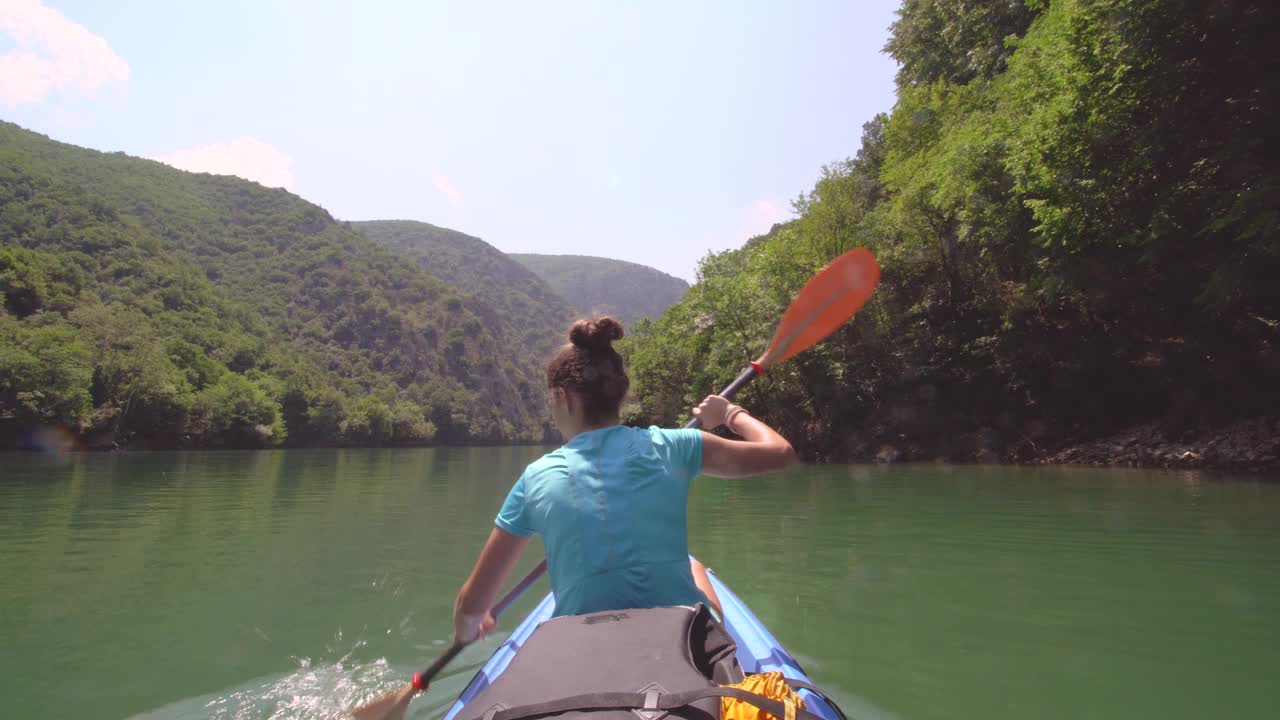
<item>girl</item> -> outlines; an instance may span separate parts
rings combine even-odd
[[[716,395],[709,396],[692,411],[708,430],[724,425],[745,441],[731,441],[701,430],[640,429],[619,425],[619,409],[630,382],[612,342],[622,337],[623,327],[609,317],[578,321],[570,328],[569,342],[555,356],[547,368],[549,402],[555,424],[568,442],[529,465],[510,491],[474,569],[459,591],[455,607],[455,642],[468,643],[486,634],[495,624],[488,611],[533,532],[543,535],[552,590],[556,599],[556,616],[609,610],[704,603],[720,616],[719,604],[703,566],[690,562],[687,544],[687,497],[692,479],[700,473],[717,477],[744,477],[784,469],[797,460],[789,442],[740,407]]]

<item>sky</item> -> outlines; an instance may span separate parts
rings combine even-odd
[[[898,0],[641,1],[443,2],[430,1],[224,0],[208,3],[130,0],[0,0],[0,117],[60,141],[159,160],[185,169],[239,175],[271,187],[284,187],[344,220],[413,219],[473,234],[507,252],[598,255],[646,264],[691,282],[704,255],[730,249],[792,216],[791,201],[811,189],[823,166],[857,153],[862,124],[893,106],[895,63],[882,51]]]

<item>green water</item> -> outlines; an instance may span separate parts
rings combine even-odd
[[[1280,660],[1280,485],[1248,479],[1180,473],[1016,468],[811,466],[770,479],[697,482],[691,503],[692,549],[730,585],[827,689],[857,718],[1181,718],[1277,716],[1274,680]],[[15,718],[321,718],[393,686],[435,657],[450,634],[449,609],[508,486],[538,448],[91,455],[60,462],[32,455],[0,455],[0,715]],[[435,719],[501,639],[499,632],[458,660],[410,715]],[[509,629],[548,588],[543,579],[500,626]],[[530,568],[542,551],[535,542],[519,570]]]

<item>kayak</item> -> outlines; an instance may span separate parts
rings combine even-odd
[[[736,646],[736,656],[743,672],[750,674],[778,671],[787,679],[812,686],[812,681],[796,660],[777,640],[768,629],[742,601],[714,572],[708,569],[708,575],[721,603],[724,616],[723,624]],[[555,607],[554,595],[549,593],[525,618],[479,670],[441,720],[455,720],[468,704],[493,683],[508,667],[538,626],[552,618]],[[802,699],[807,710],[825,720],[846,720],[839,708],[827,698],[807,688],[796,687],[796,692]]]

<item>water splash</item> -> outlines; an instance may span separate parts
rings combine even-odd
[[[293,720],[349,720],[351,707],[375,698],[400,686],[404,681],[404,673],[391,667],[385,659],[351,664],[349,655],[335,662],[318,665],[308,658],[299,658],[297,669],[287,674],[257,679],[231,690],[185,700],[136,716],[131,720]]]
[[[349,718],[350,708],[398,687],[403,681],[402,675],[392,671],[384,659],[348,668],[343,662],[314,668],[309,660],[303,659],[297,671],[271,682],[230,693],[205,704],[210,720],[246,720],[264,718],[272,720],[336,720]]]

